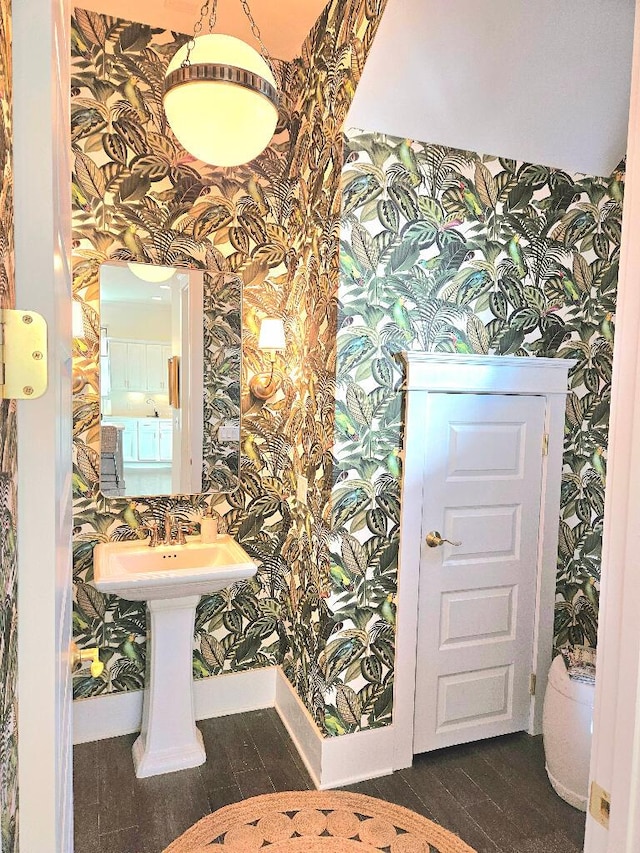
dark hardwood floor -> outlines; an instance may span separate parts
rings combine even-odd
[[[202,767],[142,780],[135,779],[131,756],[132,735],[74,747],[75,841],[77,853],[159,853],[174,839],[203,816],[227,804],[263,793],[314,787],[276,712],[271,709],[199,722],[209,759]],[[577,853],[583,849],[585,815],[565,803],[553,791],[545,774],[542,740],[522,733],[417,756],[411,769],[352,786],[348,789],[391,801],[414,810],[460,835],[478,853]]]

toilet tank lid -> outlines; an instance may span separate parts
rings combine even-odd
[[[549,685],[568,698],[592,708],[594,704],[595,685],[571,679],[568,674],[562,655],[558,655],[553,661],[549,673]]]

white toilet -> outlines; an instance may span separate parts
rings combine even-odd
[[[588,799],[588,786],[595,685],[569,678],[562,655],[558,655],[554,660],[550,669],[543,711],[543,733],[546,769],[552,785],[559,796],[576,808],[586,812]]]

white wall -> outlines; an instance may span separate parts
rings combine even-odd
[[[596,175],[609,175],[625,153],[634,15],[634,0],[410,0],[389,0],[347,120],[347,126],[533,162]]]
[[[172,338],[171,317],[171,303],[125,303],[103,302],[101,306],[100,322],[102,327],[106,326],[108,337],[122,338],[131,340],[156,341],[169,344]]]

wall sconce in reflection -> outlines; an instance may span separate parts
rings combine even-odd
[[[270,360],[270,371],[254,375],[251,379],[249,385],[252,395],[261,400],[266,400],[273,396],[281,386],[282,378],[274,369],[277,351],[285,351],[286,345],[283,321],[278,318],[266,318],[262,319],[258,342],[258,349],[268,352]]]
[[[175,355],[168,359],[168,377],[169,405],[175,409],[180,409],[180,357]]]

